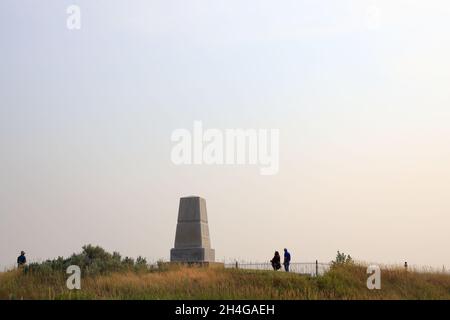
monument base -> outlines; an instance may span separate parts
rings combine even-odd
[[[223,269],[225,268],[225,264],[221,262],[163,262],[159,264],[160,271],[161,270],[179,270],[176,268],[182,267],[203,268]]]
[[[208,248],[172,248],[170,254],[170,261],[173,262],[215,262],[215,250]]]

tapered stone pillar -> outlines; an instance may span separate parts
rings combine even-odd
[[[203,198],[195,196],[190,197],[184,197],[180,199],[178,218],[175,240],[175,246],[171,249],[170,256],[171,262],[215,262],[215,251],[211,247],[207,217],[206,202]]]

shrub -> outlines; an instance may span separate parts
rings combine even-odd
[[[122,258],[118,252],[109,253],[99,246],[93,246],[89,244],[82,247],[82,252],[77,254],[73,254],[68,258],[59,257],[52,260],[47,260],[41,263],[32,263],[24,267],[23,272],[27,274],[31,273],[36,274],[49,275],[56,272],[65,273],[67,269],[70,265],[75,265],[79,266],[85,275],[90,275],[107,274],[113,272],[136,270],[147,270],[147,263],[146,259],[140,256],[135,260],[129,257]]]
[[[332,261],[332,267],[335,266],[349,265],[353,265],[354,263],[352,257],[349,255],[344,254],[346,253],[342,253],[339,251],[337,251],[336,261]]]

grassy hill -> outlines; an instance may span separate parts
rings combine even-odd
[[[260,271],[191,267],[176,267],[161,271],[124,271],[101,275],[93,275],[82,278],[82,290],[69,291],[65,285],[67,275],[60,273],[47,274],[31,273],[26,274],[18,270],[0,273],[0,299],[450,299],[450,276],[445,274],[411,273],[396,269],[382,269],[382,289],[371,291],[367,289],[365,268],[361,266],[343,266],[334,268],[322,277],[313,277],[269,271]]]
[[[127,257],[123,258],[117,253],[109,254],[99,247],[85,246],[82,252],[65,259],[61,257],[38,264],[32,264],[22,269],[0,273],[0,299],[450,299],[450,275],[442,273],[430,273],[407,272],[402,268],[382,268],[381,278],[382,290],[368,290],[366,286],[367,276],[365,266],[346,262],[336,264],[323,276],[313,277],[291,273],[268,271],[258,271],[161,264],[159,268],[149,269],[144,258],[132,259]],[[82,273],[81,290],[67,290],[66,283],[68,276],[65,272],[67,267],[73,264],[80,266]]]

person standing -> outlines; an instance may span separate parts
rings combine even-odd
[[[21,251],[21,255],[17,258],[17,263],[19,268],[25,265],[26,264],[26,260],[25,253],[24,251]]]
[[[279,270],[281,267],[281,262],[280,255],[278,251],[275,251],[274,256],[270,262],[271,262],[272,266],[275,271]]]
[[[283,264],[286,272],[289,272],[289,267],[291,259],[291,255],[290,254],[286,248],[284,248],[284,260]]]

